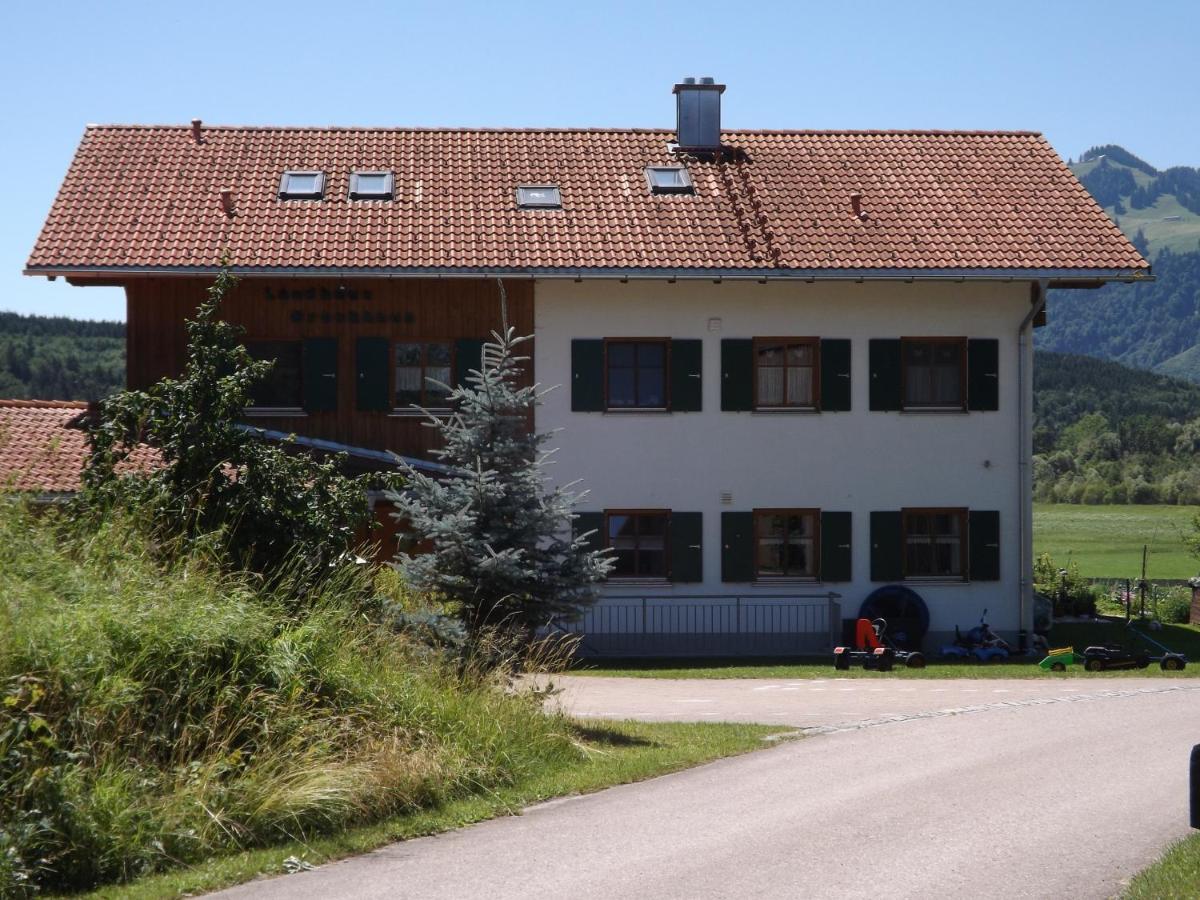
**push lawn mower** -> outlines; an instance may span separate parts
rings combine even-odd
[[[1186,667],[1186,657],[1182,654],[1171,650],[1137,629],[1130,623],[1128,627],[1135,636],[1163,651],[1161,656],[1153,656],[1144,650],[1132,650],[1122,645],[1110,643],[1087,646],[1082,655],[1076,654],[1071,647],[1054,650],[1039,664],[1041,668],[1053,671],[1064,671],[1068,665],[1079,662],[1083,663],[1085,669],[1090,672],[1130,669],[1145,669],[1153,662],[1157,662],[1163,671],[1180,671]]]
[[[873,621],[860,617],[855,625],[855,643],[853,647],[839,646],[834,649],[834,669],[847,670],[854,665],[861,665],[866,669],[881,671],[890,671],[898,660],[910,668],[925,668],[925,658],[920,652],[902,650],[894,646],[886,637],[887,621],[879,617]]]

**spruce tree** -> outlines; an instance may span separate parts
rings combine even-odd
[[[515,336],[514,328],[506,327],[483,346],[481,370],[472,372],[448,397],[454,413],[437,417],[425,411],[442,438],[442,448],[433,453],[450,471],[443,477],[434,477],[407,467],[405,490],[388,494],[402,525],[428,552],[398,553],[394,564],[413,589],[449,600],[471,633],[499,629],[530,637],[537,628],[556,616],[577,614],[594,600],[596,587],[612,565],[606,553],[588,550],[584,535],[572,536],[573,509],[581,495],[574,491],[577,482],[550,488],[547,468],[554,451],[544,449],[552,433],[537,434],[532,430],[533,413],[545,391],[537,385],[521,385],[522,365],[528,360],[513,351],[530,338]]]

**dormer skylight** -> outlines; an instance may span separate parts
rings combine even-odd
[[[285,200],[298,200],[302,199],[319,200],[323,198],[325,178],[324,172],[307,170],[289,170],[284,172],[281,178],[279,190],[279,198]]]
[[[694,192],[694,188],[686,168],[679,166],[650,166],[645,169],[646,178],[652,194],[689,194]]]
[[[560,189],[554,185],[524,185],[517,188],[517,203],[520,208],[561,208],[562,204]]]
[[[389,171],[353,171],[350,176],[349,198],[353,200],[392,200],[394,195],[394,186],[393,173]]]

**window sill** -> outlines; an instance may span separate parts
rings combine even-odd
[[[642,577],[618,577],[614,578],[610,577],[604,582],[610,586],[619,587],[654,586],[661,587],[672,585],[674,583],[664,578]]]
[[[613,408],[604,410],[604,415],[615,415],[619,416],[632,415],[669,415],[672,411],[666,408]]]
[[[970,583],[968,578],[960,576],[954,576],[938,577],[930,576],[928,577],[918,577],[901,579],[903,584],[931,585],[960,585]]]
[[[968,415],[970,410],[959,408],[933,407],[912,407],[899,410],[900,414],[915,415]]]
[[[784,415],[782,416],[803,415],[818,415],[823,411],[814,407],[797,407],[791,408],[783,407],[777,408],[765,407],[763,408],[756,408],[751,411],[753,415],[773,416]]]
[[[427,410],[398,408],[395,408],[386,415],[391,418],[426,418],[428,413],[437,416],[447,416],[452,414],[454,410],[447,408],[435,408]]]
[[[307,417],[308,413],[302,408],[298,407],[248,407],[243,410],[243,415],[253,418],[298,418]]]
[[[780,586],[795,585],[818,585],[822,583],[820,579],[808,577],[780,577],[776,578],[758,578],[750,583],[753,588],[771,588]]]

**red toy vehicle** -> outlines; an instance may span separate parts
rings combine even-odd
[[[855,630],[855,643],[853,647],[839,646],[834,648],[834,661],[835,669],[848,670],[854,665],[861,665],[865,668],[881,671],[890,671],[897,660],[912,668],[924,668],[925,660],[921,652],[898,650],[886,640],[886,621],[882,618],[871,621],[861,617],[856,623]]]

